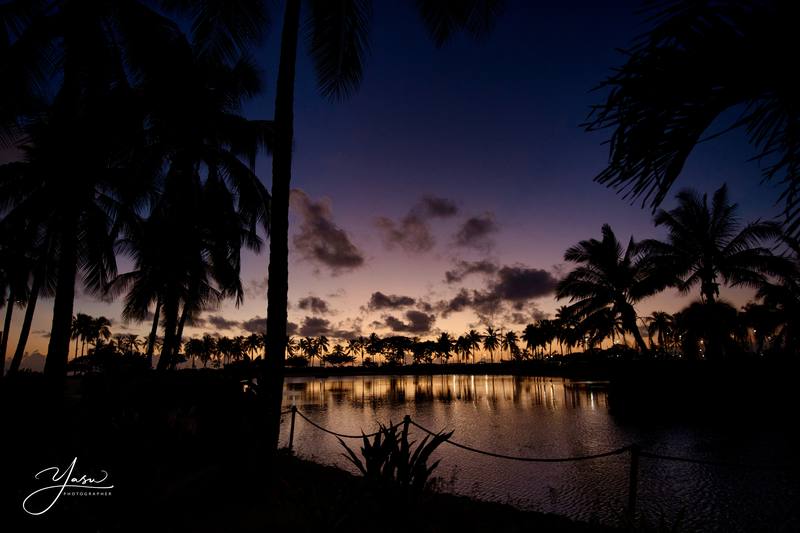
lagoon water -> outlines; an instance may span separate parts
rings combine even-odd
[[[741,420],[734,424],[719,424],[712,420],[685,424],[619,420],[610,410],[605,383],[571,381],[567,379],[509,376],[441,375],[437,376],[370,376],[286,378],[284,406],[294,405],[317,424],[347,434],[376,431],[378,422],[400,422],[407,413],[418,423],[432,430],[455,429],[452,440],[480,449],[508,455],[551,458],[591,455],[638,443],[646,452],[747,465],[774,465],[797,464],[795,443],[786,430],[760,420]],[[800,484],[797,469],[714,466],[641,458],[637,509],[650,525],[674,524],[682,531],[800,531]],[[524,463],[485,456],[443,444],[433,457],[442,461],[435,473],[443,490],[487,500],[506,502],[525,509],[557,513],[578,519],[616,525],[622,522],[627,501],[629,457],[628,453],[593,460],[562,463]],[[343,450],[336,438],[322,432],[297,417],[294,445],[299,456],[351,470],[355,469],[340,455]],[[284,417],[282,443],[288,442],[289,415]],[[412,427],[412,433],[417,441],[425,435]],[[353,440],[349,445],[357,452],[361,441]]]

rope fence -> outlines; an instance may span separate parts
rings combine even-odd
[[[598,459],[630,453],[627,514],[631,520],[635,517],[638,487],[639,463],[641,457],[651,459],[721,467],[730,467],[769,470],[778,470],[797,469],[799,465],[758,465],[708,460],[659,454],[643,451],[638,444],[631,444],[605,452],[595,454],[567,457],[547,458],[514,456],[475,448],[452,440],[448,438],[444,442],[458,448],[474,453],[500,459],[533,463],[563,463]],[[382,429],[369,434],[354,435],[340,433],[324,427],[310,419],[294,406],[280,414],[291,414],[291,422],[288,445],[289,452],[293,447],[295,418],[298,414],[302,419],[317,429],[326,433],[340,438],[355,439],[371,438],[381,433]],[[388,426],[388,428],[395,428],[404,425],[406,430],[411,425],[432,436],[441,435],[415,422],[410,415],[406,415],[401,423]]]

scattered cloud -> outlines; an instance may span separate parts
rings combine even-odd
[[[554,291],[557,280],[553,274],[545,270],[520,265],[499,267],[494,276],[487,281],[485,288],[478,290],[468,290],[463,288],[455,295],[448,299],[440,301],[434,308],[444,316],[469,309],[473,310],[484,323],[492,323],[499,313],[506,313],[504,319],[516,323],[528,322],[541,316],[541,312],[530,301],[550,294]],[[527,317],[523,319],[526,307],[531,307]]]
[[[302,336],[310,336],[312,337],[331,334],[331,328],[330,321],[326,319],[318,317],[310,317],[308,316],[304,318],[299,330],[299,334]]]
[[[260,279],[252,279],[248,281],[244,289],[245,290],[245,294],[248,298],[257,299],[264,299],[266,296],[268,284],[268,280],[266,276]]]
[[[384,325],[394,332],[405,332],[409,333],[422,334],[430,332],[435,321],[434,315],[415,310],[410,310],[405,313],[406,322],[390,315],[384,317]]]
[[[351,241],[347,233],[336,225],[332,218],[332,212],[329,201],[313,202],[305,192],[293,188],[291,196],[291,204],[301,217],[300,230],[293,238],[293,243],[297,251],[306,259],[329,269],[334,275],[346,271],[361,267],[365,262],[363,254]]]
[[[409,296],[395,295],[388,295],[378,291],[377,291],[372,294],[366,308],[372,311],[386,309],[396,309],[409,306],[414,305],[415,299]]]
[[[228,320],[221,316],[215,315],[209,315],[206,319],[207,323],[212,327],[218,330],[229,330],[240,325],[236,320]]]
[[[468,218],[461,226],[455,235],[455,242],[456,246],[471,248],[483,251],[488,251],[495,244],[491,236],[499,230],[493,213],[487,211],[486,213]]]
[[[445,279],[448,284],[456,283],[461,281],[466,277],[472,274],[494,274],[499,268],[497,264],[489,260],[469,261],[459,260],[453,269],[445,272]]]
[[[435,218],[448,218],[458,214],[458,208],[453,201],[445,198],[430,196],[425,196],[398,222],[386,217],[380,217],[376,220],[376,224],[382,234],[384,244],[387,249],[399,247],[409,253],[423,253],[433,248],[435,241],[431,231],[429,221]]]
[[[266,318],[257,315],[252,318],[247,320],[242,321],[239,325],[240,328],[249,333],[262,334],[266,333]]]
[[[303,310],[310,311],[316,314],[325,314],[330,312],[330,309],[326,301],[316,296],[308,296],[299,300],[298,307]]]
[[[551,294],[554,290],[557,283],[556,277],[548,271],[541,269],[531,268],[519,266],[504,266],[498,272],[497,278],[491,285],[490,290],[501,299],[514,302],[522,302]]]

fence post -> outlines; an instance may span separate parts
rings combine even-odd
[[[408,430],[410,423],[411,420],[410,415],[406,414],[404,417],[403,422],[403,435],[407,435],[408,434]]]
[[[293,446],[294,433],[295,425],[295,420],[297,409],[295,405],[292,405],[291,410],[291,419],[289,436],[288,449],[291,453]]]
[[[639,462],[641,448],[638,444],[633,444],[630,448],[629,486],[628,491],[628,503],[627,510],[630,526],[633,527],[636,513],[637,494],[638,486]]]

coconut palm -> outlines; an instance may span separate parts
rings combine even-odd
[[[767,279],[758,290],[757,297],[763,301],[764,305],[776,313],[779,326],[775,334],[776,338],[774,344],[781,347],[786,354],[795,354],[800,353],[800,244],[796,239],[784,236],[783,241],[788,249],[786,268],[774,279]]]
[[[465,335],[461,335],[455,340],[454,347],[455,352],[459,357],[461,363],[469,356],[471,349],[469,341]]]
[[[499,343],[498,334],[496,330],[491,327],[487,327],[486,331],[483,338],[483,348],[490,352],[490,359],[493,364],[493,356],[494,350],[498,349]]]
[[[784,262],[772,254],[764,244],[780,235],[777,225],[758,221],[742,226],[736,215],[738,204],[731,204],[728,199],[727,187],[723,185],[714,193],[710,206],[707,197],[689,189],[683,190],[677,195],[678,205],[670,211],[659,210],[654,217],[655,225],[667,227],[668,235],[667,243],[652,239],[642,242],[642,248],[657,268],[673,272],[679,277],[676,285],[684,294],[699,284],[702,299],[712,304],[719,295],[719,279],[731,286],[744,286],[758,288],[766,281],[765,275],[780,271]]]
[[[602,228],[602,240],[591,239],[583,241],[567,249],[564,259],[579,265],[557,284],[556,294],[558,299],[570,298],[571,313],[582,323],[597,313],[610,313],[612,321],[620,320],[622,330],[632,334],[640,351],[647,352],[647,347],[638,328],[634,304],[666,287],[673,279],[666,270],[653,268],[649,259],[641,254],[632,237],[625,250],[607,223]],[[593,325],[594,332],[601,330]]]
[[[479,349],[481,345],[482,336],[474,329],[470,329],[465,336],[466,342],[469,347],[469,354],[471,355],[474,365],[475,361],[475,350]]]
[[[611,129],[609,165],[595,179],[655,208],[661,203],[680,174],[693,149],[705,137],[712,138],[720,133],[705,133],[715,121],[732,109],[741,108],[738,119],[721,132],[742,128],[760,159],[764,159],[764,179],[781,179],[789,232],[795,235],[800,227],[800,140],[795,133],[800,116],[796,86],[785,58],[799,55],[798,41],[792,35],[798,12],[794,2],[674,1],[658,4],[652,15],[653,27],[625,51],[625,63],[600,85],[609,90],[606,101],[594,108],[585,126],[589,131]]]
[[[502,335],[501,343],[501,347],[509,352],[509,357],[511,360],[518,359],[520,354],[519,348],[518,344],[519,340],[517,333],[512,330],[508,330],[505,334]]]
[[[526,343],[526,349],[532,356],[536,357],[536,349],[541,343],[541,332],[537,324],[527,324],[523,330],[520,339]]]
[[[282,28],[274,114],[275,132],[272,166],[272,186],[270,256],[268,269],[269,285],[267,295],[267,321],[269,377],[270,411],[270,451],[277,450],[283,385],[284,346],[286,341],[288,290],[288,264],[289,202],[292,172],[292,152],[294,144],[294,98],[298,40],[301,23],[301,4],[306,6],[310,55],[317,75],[317,83],[324,95],[335,99],[345,97],[357,89],[362,77],[364,59],[368,50],[369,24],[372,2],[365,0],[353,2],[332,2],[325,0],[286,0]],[[445,43],[452,34],[461,29],[476,35],[484,33],[501,2],[495,0],[467,0],[460,2],[443,2],[423,0],[417,3],[424,23],[438,46]]]
[[[450,359],[454,342],[450,334],[446,332],[442,332],[435,342],[435,352],[439,357],[441,363],[444,363]]]
[[[674,322],[671,314],[661,311],[656,311],[646,318],[648,334],[652,337],[656,336],[658,346],[660,350],[665,351],[667,348],[668,340],[672,337],[674,329]]]

